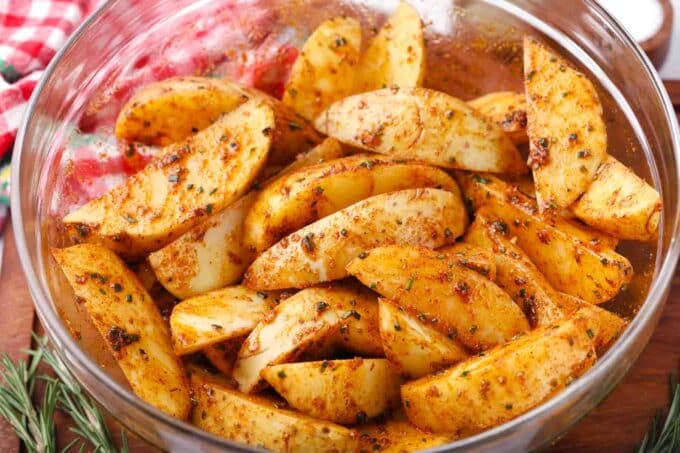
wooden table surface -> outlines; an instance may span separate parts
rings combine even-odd
[[[578,452],[632,452],[647,430],[655,413],[669,404],[669,389],[668,378],[670,374],[679,370],[680,358],[680,273],[676,273],[663,317],[650,342],[639,359],[620,385],[612,392],[608,398],[548,451],[555,453]],[[0,352],[8,352],[13,359],[23,357],[20,350],[29,345],[31,330],[34,326],[34,316],[32,304],[18,260],[11,225],[6,236],[5,256],[0,281],[0,339]],[[0,452],[18,453],[20,448],[18,440],[9,427],[0,418]],[[68,432],[69,422],[63,417],[57,417],[59,444],[64,446],[73,435]],[[131,445],[134,452],[147,450],[140,441],[132,439]]]

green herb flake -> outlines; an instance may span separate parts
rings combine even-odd
[[[410,291],[416,278],[415,275],[412,274],[409,279],[405,287],[407,291]]]
[[[278,372],[277,375],[280,379],[282,379],[286,378],[286,373],[282,370]]]

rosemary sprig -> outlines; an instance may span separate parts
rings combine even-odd
[[[122,436],[122,446],[120,450],[116,448],[102,414],[94,403],[82,390],[64,363],[48,346],[48,338],[34,336],[36,349],[24,351],[31,357],[29,365],[23,359],[14,364],[6,354],[0,360],[4,369],[0,374],[3,381],[0,386],[0,415],[7,420],[24,443],[26,450],[30,453],[56,452],[54,413],[57,408],[70,416],[76,425],[70,430],[79,436],[66,446],[62,452],[69,451],[80,443],[80,451],[84,451],[87,444],[91,444],[94,452],[109,453],[117,452],[128,453],[127,440],[123,431]],[[45,391],[42,404],[33,403],[33,393],[37,379],[45,380]],[[54,371],[56,378],[36,375],[39,364],[44,363]]]
[[[652,422],[650,429],[646,434],[638,450],[638,453],[672,453],[680,451],[680,384],[678,384],[676,376],[672,375],[670,379],[671,397],[671,404],[667,415],[663,425],[659,431],[661,416],[660,412],[655,416]]]

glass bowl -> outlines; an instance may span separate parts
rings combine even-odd
[[[159,448],[175,451],[250,450],[162,414],[133,395],[93,327],[74,302],[73,293],[46,253],[50,247],[66,244],[58,224],[58,213],[72,201],[62,193],[65,149],[83,137],[73,131],[101,128],[104,135],[119,107],[134,87],[154,79],[207,71],[235,78],[275,92],[281,88],[275,67],[287,69],[304,37],[323,19],[343,14],[359,17],[367,34],[379,26],[398,1],[376,0],[142,0],[110,0],[83,24],[49,65],[30,102],[27,113],[16,140],[11,187],[13,222],[21,260],[40,319],[56,348],[80,382],[101,405],[129,429]],[[441,447],[437,451],[522,451],[538,449],[555,440],[592,409],[615,387],[646,345],[660,317],[678,256],[678,173],[680,138],[673,108],[653,67],[629,35],[594,1],[546,2],[538,0],[413,0],[427,24],[428,70],[426,85],[466,99],[497,89],[522,89],[521,38],[524,33],[534,34],[552,45],[597,82],[606,111],[611,153],[655,184],[662,195],[665,208],[657,244],[623,244],[624,254],[630,257],[639,275],[627,292],[610,305],[620,312],[635,315],[627,330],[591,370],[545,404],[501,426]],[[278,62],[266,71],[242,70],[267,58]],[[102,152],[115,153],[116,147],[102,139]],[[190,56],[197,45],[202,50],[198,58]]]

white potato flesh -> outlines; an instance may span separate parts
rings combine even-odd
[[[504,173],[522,173],[528,170],[519,152],[500,127],[474,110],[462,101],[447,94],[423,88],[390,88],[351,96],[333,104],[315,120],[316,129],[345,143],[363,149],[400,158],[414,159],[447,168]]]
[[[67,215],[63,221],[80,241],[99,242],[127,257],[138,257],[161,248],[177,238],[214,212],[219,212],[244,195],[266,161],[274,128],[274,115],[271,108],[262,102],[249,101],[197,134],[164,149],[159,157],[136,174],[126,179],[124,183]]]
[[[462,234],[467,223],[467,214],[460,195],[438,189],[412,189],[378,195],[361,201],[305,227],[285,238],[259,256],[247,271],[243,283],[250,288],[261,289],[303,288],[322,282],[340,279],[348,276],[345,266],[353,259],[371,248],[385,244],[419,245],[435,248],[452,243]]]
[[[275,307],[279,300],[279,293],[267,293],[251,291],[242,286],[232,286],[182,301],[173,308],[170,319],[174,351],[180,355],[194,353],[208,346],[220,343],[226,340],[248,335],[263,318]]]
[[[325,217],[362,200],[378,194],[407,189],[433,187],[449,191],[457,195],[461,194],[456,183],[446,172],[434,167],[414,162],[397,161],[388,157],[378,156],[355,155],[327,162],[288,173],[277,179],[260,192],[245,221],[245,241],[248,246],[261,253],[286,236],[321,218]]]
[[[501,91],[489,93],[467,102],[470,106],[481,114],[490,119],[502,129],[516,145],[528,143],[528,138],[526,130],[527,124],[527,111],[525,94],[511,91]]]
[[[407,383],[402,388],[402,397],[407,417],[417,427],[434,432],[466,436],[504,423],[532,409],[557,393],[590,368],[597,358],[594,349],[595,326],[586,317],[577,313],[572,318],[551,326],[538,328],[507,344],[456,365],[443,373]]]
[[[380,299],[379,303],[380,323],[380,332],[386,357],[400,373],[411,378],[418,378],[438,371],[463,360],[467,358],[469,354],[461,343],[454,339],[447,336],[419,321],[394,303],[385,299]]]
[[[172,348],[169,330],[156,305],[137,278],[113,252],[97,244],[81,244],[62,249],[52,249],[52,254],[66,276],[78,299],[84,303],[89,316],[111,351],[135,394],[144,401],[173,417],[184,419],[188,417],[191,407],[189,388],[181,362],[175,355]]]
[[[420,247],[404,246],[383,246],[372,250],[364,257],[353,260],[347,267],[349,273],[386,298],[399,305],[409,314],[416,317],[426,325],[446,335],[454,336],[469,349],[480,351],[501,344],[518,334],[529,330],[529,324],[520,309],[506,293],[492,282],[477,272],[460,265],[454,256]]]
[[[530,144],[529,164],[532,168],[540,209],[567,208],[572,204],[588,189],[598,169],[607,157],[607,132],[603,117],[603,111],[595,86],[585,75],[574,69],[560,56],[531,37],[524,37],[524,69],[527,104],[527,132]]]
[[[426,53],[422,22],[418,12],[403,0],[393,14],[383,26],[379,32],[372,40],[361,57],[361,68],[362,76],[359,82],[362,92],[395,86],[402,87],[411,87],[422,86],[426,67]]]
[[[330,360],[274,365],[262,370],[262,377],[294,408],[315,418],[343,424],[363,423],[368,419],[375,417],[392,408],[396,408],[400,402],[399,396],[401,379],[387,359],[369,359],[355,358],[344,360]]]
[[[361,26],[357,20],[346,17],[337,17],[321,23],[315,31],[309,36],[291,70],[290,76],[285,88],[283,103],[291,107],[299,114],[310,121],[331,104],[356,92],[358,83],[357,78],[361,44]]]
[[[257,396],[243,394],[205,374],[193,372],[191,378],[196,404],[193,413],[193,424],[202,429],[218,436],[237,442],[273,451],[290,453],[305,452],[313,453],[320,452],[353,452],[358,450],[358,434],[353,430],[328,422],[321,421],[287,409],[283,409],[278,401]]]
[[[269,366],[293,361],[307,351],[316,349],[325,350],[329,343],[340,342],[348,349],[361,353],[365,351],[375,351],[374,340],[378,334],[377,315],[370,316],[370,311],[377,311],[377,302],[374,295],[368,291],[345,285],[336,285],[325,288],[319,287],[303,290],[284,300],[259,323],[244,342],[235,365],[233,376],[238,383],[241,391],[249,393],[261,388],[261,371]],[[353,332],[354,342],[344,341],[341,336],[348,332]],[[366,322],[375,319],[376,326],[367,326]],[[363,334],[367,340],[363,343],[359,338]]]

